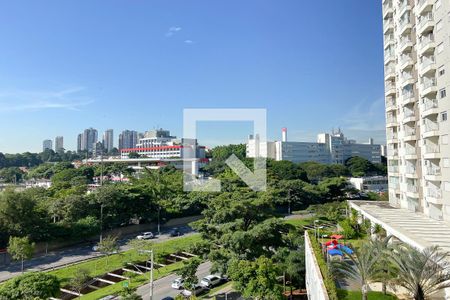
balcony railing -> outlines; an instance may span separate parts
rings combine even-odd
[[[416,154],[416,149],[413,147],[408,147],[405,149],[405,153],[408,155],[412,155]]]
[[[386,100],[386,107],[396,106],[394,105],[396,105],[396,103],[395,99],[390,98]]]
[[[418,191],[418,190],[417,186],[409,184],[407,186],[407,192],[413,193],[417,193]]]
[[[430,65],[435,63],[435,60],[434,56],[432,56],[428,58],[424,58],[421,63],[420,65],[421,69],[423,69],[429,66]]]
[[[409,38],[405,38],[401,40],[400,41],[400,48],[403,48],[407,43],[411,43],[413,41]]]
[[[422,28],[425,23],[429,21],[433,21],[434,17],[433,19],[433,14],[430,12],[428,13],[420,18],[420,19],[417,26],[419,30]]]
[[[383,5],[383,11],[385,11],[389,9],[393,8],[392,2],[389,2]]]
[[[424,132],[436,131],[439,130],[439,124],[434,122],[429,121],[431,122],[425,122]]]
[[[422,107],[424,111],[431,109],[437,108],[438,107],[438,103],[437,100],[433,99],[435,100],[427,100],[423,103]]]
[[[425,153],[431,154],[435,153],[439,153],[440,149],[439,151],[439,146],[437,145],[426,145],[425,148]]]
[[[409,55],[407,55],[403,54],[402,56],[401,54],[400,60],[400,64],[402,65],[408,62],[412,61],[412,57]]]
[[[442,198],[442,194],[441,190],[434,188],[428,188],[427,191],[427,196],[430,197],[438,199],[441,199]]]
[[[426,169],[426,175],[437,176],[441,175],[441,171],[440,167],[429,167],[427,168]]]
[[[429,34],[425,36],[423,36],[419,39],[420,47],[419,45],[420,49],[421,49],[430,43],[434,42],[434,36],[433,34]]]
[[[396,132],[392,133],[388,133],[387,135],[387,139],[397,139],[398,137],[398,133]]]
[[[397,118],[395,117],[388,117],[387,119],[387,123],[396,123],[397,122]]]
[[[409,174],[415,174],[416,172],[416,168],[411,166],[408,166],[406,169],[406,173]]]
[[[388,149],[388,155],[391,156],[397,156],[398,154],[398,149]]]
[[[386,83],[385,86],[385,90],[387,91],[391,89],[395,89],[396,88],[395,84],[388,82],[390,83]]]
[[[384,22],[384,27],[383,25],[384,32],[388,27],[393,26],[393,22],[394,23],[392,18],[391,18],[389,19],[388,20]]]
[[[401,78],[402,81],[407,81],[405,80],[413,79],[413,74],[408,72],[403,72]]]
[[[389,166],[388,169],[389,172],[394,173],[398,173],[399,171],[399,167],[397,166]]]
[[[411,25],[411,21],[410,18],[406,18],[405,20],[400,20],[399,27],[400,32],[403,31],[403,30],[406,26]]]
[[[395,67],[393,66],[388,66],[384,68],[385,75],[393,73],[395,73]]]
[[[423,81],[421,85],[422,89],[425,89],[436,86],[437,85],[436,80],[435,78],[431,78],[433,79],[425,80]]]
[[[404,117],[406,118],[415,116],[415,115],[414,111],[410,110],[406,109],[408,110],[404,110]]]

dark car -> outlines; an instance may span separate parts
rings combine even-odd
[[[182,234],[182,232],[177,228],[175,228],[173,229],[169,232],[169,235],[172,237],[181,236]]]
[[[174,300],[174,298],[169,296],[165,297],[160,300]]]

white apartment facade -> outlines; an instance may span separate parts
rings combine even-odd
[[[257,135],[255,137],[250,135],[246,145],[246,156],[252,158],[256,156],[270,158],[278,161],[285,160],[291,161],[297,163],[312,161],[325,164],[335,163],[342,164],[349,158],[355,156],[359,156],[367,159],[373,163],[381,163],[381,146],[376,144],[371,140],[366,144],[361,144],[346,138],[340,130],[332,133],[322,133],[318,135],[317,142],[297,142],[287,141],[287,128],[282,129],[282,141],[266,142],[260,142]]]
[[[383,20],[386,112],[387,146],[389,181],[389,193],[391,205],[423,213],[432,218],[450,220],[450,150],[449,141],[450,125],[447,114],[450,110],[450,2],[443,0],[383,0]]]

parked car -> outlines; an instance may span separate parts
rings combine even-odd
[[[182,235],[181,231],[177,228],[175,228],[173,229],[169,232],[169,235],[172,237],[180,236]]]
[[[165,297],[160,300],[174,300],[174,298],[169,296]]]
[[[205,286],[203,287],[211,288],[221,283],[222,282],[222,278],[220,276],[216,275],[209,275],[205,277],[200,281],[200,285]]]
[[[171,287],[175,289],[181,289],[183,288],[183,284],[184,280],[182,278],[178,278],[176,279],[172,282]]]
[[[142,233],[143,234],[137,236],[136,238],[140,240],[142,240],[153,239],[154,237],[153,233],[151,232],[146,232]]]
[[[192,295],[196,296],[201,294],[207,291],[209,289],[201,285],[196,285],[194,289],[192,290],[190,290],[184,289],[180,294],[185,297],[191,297]]]

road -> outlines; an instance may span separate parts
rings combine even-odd
[[[67,249],[59,251],[50,252],[46,255],[36,257],[30,260],[24,262],[25,271],[41,271],[60,268],[66,265],[102,256],[100,253],[91,250],[95,243],[87,245],[77,246]],[[0,282],[12,278],[21,274],[21,262],[15,262],[5,266],[0,266]],[[172,228],[163,228],[161,231],[161,235],[151,241],[160,242],[170,239],[169,233]],[[136,234],[125,237],[119,240],[120,250],[118,251],[125,251],[130,249],[126,245],[129,240],[135,238]],[[192,234],[193,232],[191,228],[187,226],[178,226],[177,228],[186,235]]]
[[[167,296],[172,296],[174,299],[176,295],[180,293],[180,290],[176,290],[170,287],[173,280],[180,276],[173,274],[159,279],[154,282],[154,289],[153,300],[159,300]],[[197,272],[197,277],[200,279],[210,274],[211,262],[206,262],[199,265]],[[137,293],[142,296],[144,300],[149,300],[150,285],[146,284],[138,288]]]

